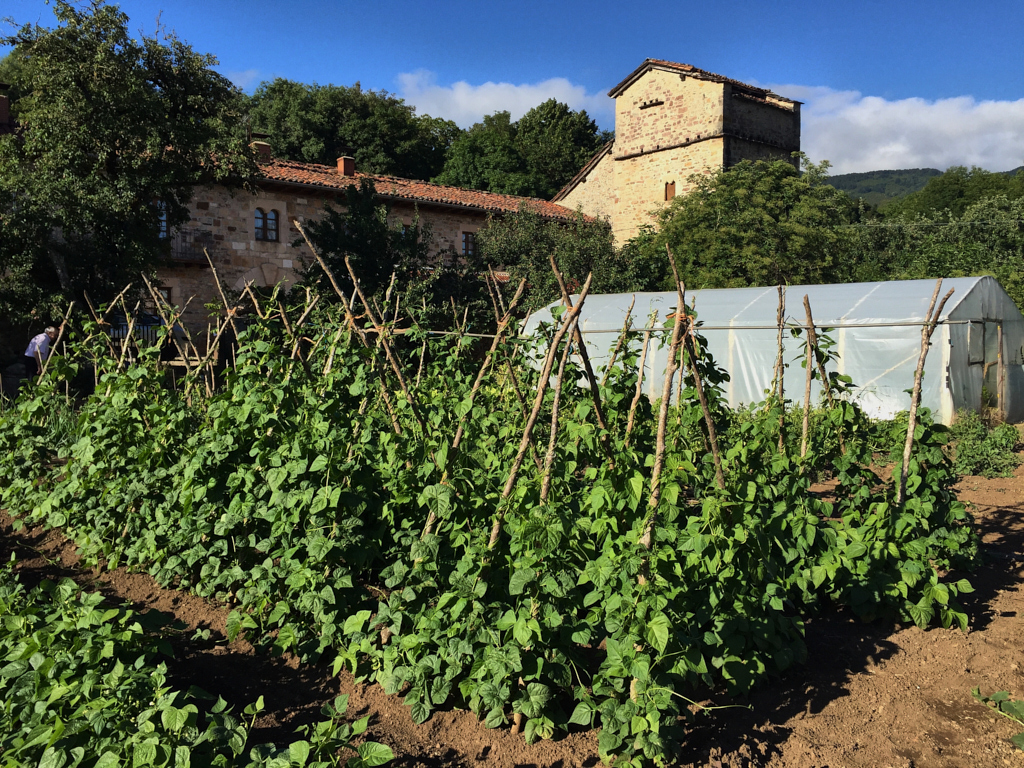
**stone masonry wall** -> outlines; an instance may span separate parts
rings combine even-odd
[[[617,204],[611,220],[616,243],[621,244],[637,234],[642,225],[655,223],[656,213],[666,204],[665,195],[666,183],[674,183],[675,195],[686,194],[692,187],[689,178],[694,174],[715,172],[722,167],[724,159],[723,138],[714,138],[674,149],[656,152],[615,162]]]
[[[616,98],[616,135],[613,154],[618,158],[719,134],[723,131],[723,113],[724,85],[660,70],[652,70],[632,84]]]
[[[291,222],[295,219],[304,222],[317,219],[322,213],[325,201],[337,205],[334,193],[324,194],[317,191],[266,186],[256,196],[239,191],[232,192],[222,187],[203,188],[197,191],[191,204],[191,222],[185,226],[180,237],[172,238],[172,253],[176,250],[179,255],[157,273],[160,286],[168,291],[173,305],[188,306],[182,318],[193,334],[205,332],[212,312],[204,305],[215,304],[212,315],[223,316],[220,297],[202,249],[208,249],[223,287],[240,292],[249,281],[261,288],[281,283],[286,289],[299,279],[302,267],[311,258],[305,244],[292,245],[301,236]],[[421,224],[432,228],[431,253],[437,254],[451,248],[461,254],[463,232],[475,232],[486,223],[486,212],[393,202],[389,206],[392,223],[411,224],[418,212]],[[255,211],[257,207],[278,212],[278,242],[255,240]],[[190,242],[192,247],[183,249],[178,245]]]
[[[616,242],[621,244],[638,233],[640,226],[654,223],[656,213],[666,204],[667,184],[673,185],[674,195],[686,194],[693,186],[688,180],[694,173],[712,173],[743,160],[786,159],[800,147],[800,106],[770,95],[761,99],[728,82],[718,82],[653,68],[637,79],[616,97],[616,137],[610,156],[603,158],[579,184],[560,201],[564,206],[581,208],[586,214],[610,217]]]
[[[777,149],[782,153],[790,153],[800,149],[800,117],[799,104],[791,104],[783,102],[774,103],[750,98],[735,92],[731,85],[727,84],[727,95],[724,102],[726,131],[732,136],[769,145]]]
[[[606,154],[590,171],[588,175],[571,190],[559,203],[564,206],[573,210],[579,209],[587,214],[598,218],[611,219],[618,201],[615,183],[615,163],[611,154]]]
[[[756,142],[748,141],[729,136],[725,140],[725,167],[730,167],[743,160],[757,161],[762,160],[784,160],[798,167],[798,160],[792,157],[792,151],[778,148]]]

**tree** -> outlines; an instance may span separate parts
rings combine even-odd
[[[485,116],[482,122],[473,126],[453,142],[443,170],[434,180],[438,183],[460,187],[485,190],[501,194],[532,196],[532,180],[516,141],[517,129],[508,111],[500,111],[492,115]]]
[[[480,263],[454,259],[455,253],[430,254],[430,231],[420,225],[418,219],[408,226],[389,221],[389,208],[379,202],[373,181],[362,179],[359,186],[351,185],[337,201],[339,207],[325,205],[323,216],[305,225],[308,235],[342,289],[350,296],[354,288],[344,259],[348,257],[364,293],[383,306],[386,293],[394,276],[394,287],[401,295],[402,317],[412,317],[429,329],[440,330],[454,326],[452,302],[461,310],[468,307],[475,326],[484,330],[493,325]],[[315,263],[307,267],[305,278],[329,301],[336,301],[336,294],[319,265]]]
[[[961,217],[969,206],[983,199],[1001,195],[1013,199],[1024,196],[1024,174],[1018,173],[1010,174],[989,172],[977,167],[969,168],[955,165],[942,174],[929,179],[924,188],[892,203],[886,209],[886,215],[910,217],[921,215],[947,220]]]
[[[510,113],[503,111],[485,117],[457,139],[452,145],[443,172],[434,180],[440,183],[500,193],[545,198],[553,197],[580,169],[599,147],[610,139],[610,133],[599,131],[597,125],[583,110],[576,112],[563,103],[550,99],[526,113],[519,121],[512,122]]]
[[[528,290],[522,303],[524,309],[532,310],[560,298],[560,291],[550,266],[549,256],[553,256],[565,277],[569,291],[578,291],[589,273],[594,273],[592,293],[610,293],[649,290],[654,286],[629,263],[636,254],[617,250],[614,246],[610,225],[605,221],[586,217],[579,213],[568,222],[544,219],[525,205],[518,212],[492,218],[477,236],[478,251],[485,265],[507,269],[514,283],[526,278]]]
[[[440,172],[450,145],[461,132],[453,122],[415,114],[415,108],[405,104],[403,100],[385,91],[363,90],[358,82],[352,87],[331,85],[305,84],[281,78],[261,84],[250,100],[250,119],[253,129],[267,132],[276,156],[297,161],[333,165],[339,156],[350,155],[355,158],[357,169],[364,172],[418,179],[430,178]]]
[[[658,216],[658,230],[638,249],[653,261],[670,246],[686,284],[693,288],[760,285],[843,282],[852,278],[852,232],[844,226],[858,219],[858,208],[846,194],[827,185],[827,164],[806,164],[802,174],[787,161],[745,161],[711,175],[690,177],[696,187],[688,194],[676,197]]]
[[[550,199],[573,178],[601,146],[612,138],[611,132],[599,131],[597,126],[584,109],[576,113],[563,103],[550,99],[526,113],[517,123],[517,143],[531,177],[533,196]]]
[[[11,107],[20,127],[16,134],[0,137],[0,311],[9,319],[56,312],[56,306],[87,289],[100,302],[159,261],[164,251],[161,224],[174,228],[188,220],[188,203],[195,185],[214,183],[252,188],[259,171],[241,125],[243,102],[240,92],[212,69],[214,57],[198,53],[171,33],[133,39],[127,30],[128,16],[98,0],[80,8],[62,0],[55,0],[56,29],[28,25],[0,42],[14,47],[17,96]]]

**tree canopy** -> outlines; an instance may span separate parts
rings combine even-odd
[[[500,111],[486,117],[453,141],[443,172],[434,179],[440,183],[501,193],[550,199],[578,172],[597,149],[610,139],[610,133],[600,131],[585,110],[573,111],[565,104],[550,99],[527,112],[519,121],[512,121],[509,111]]]
[[[648,235],[639,250],[656,260],[669,246],[689,287],[732,287],[786,283],[825,283],[847,281],[853,273],[849,231],[840,227],[856,220],[859,210],[847,195],[827,184],[827,162],[820,165],[806,164],[803,174],[786,161],[744,161],[733,167],[705,176],[692,176],[696,186],[691,192],[677,197],[659,213],[657,232]]]
[[[334,165],[339,156],[352,155],[359,171],[417,179],[428,179],[441,172],[450,144],[462,132],[453,122],[427,116],[417,116],[413,107],[386,91],[363,90],[358,82],[352,86],[305,84],[281,78],[261,84],[250,99],[249,115],[253,130],[268,133],[275,156],[296,161]]]
[[[953,166],[944,173],[930,178],[924,188],[891,203],[886,209],[887,216],[936,216],[946,220],[962,216],[969,207],[983,199],[1001,195],[1013,199],[1024,196],[1024,173],[995,173],[976,167]]]
[[[0,42],[13,47],[3,71],[16,78],[12,108],[19,127],[15,134],[0,137],[0,308],[10,320],[34,313],[54,315],[56,305],[86,289],[99,302],[159,261],[163,253],[162,222],[172,229],[188,220],[187,206],[196,185],[211,183],[251,187],[260,172],[242,126],[244,100],[241,93],[213,69],[217,59],[197,52],[170,32],[134,39],[128,31],[128,17],[119,9],[97,0],[83,7],[55,0],[56,28],[28,25]]]

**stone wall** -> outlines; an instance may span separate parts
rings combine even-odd
[[[710,174],[741,161],[784,158],[792,162],[791,153],[800,147],[800,105],[735,84],[652,67],[618,93],[615,106],[616,134],[612,150],[559,203],[571,208],[580,207],[585,214],[609,217],[617,244],[621,244],[638,233],[640,226],[654,224],[656,214],[666,203],[668,184],[675,195],[686,194],[692,187],[689,178],[694,174]]]
[[[280,283],[286,290],[301,277],[301,270],[311,257],[305,244],[293,245],[301,237],[292,220],[303,222],[318,219],[326,201],[338,207],[335,193],[267,185],[256,195],[217,187],[203,188],[197,191],[191,204],[191,220],[171,241],[171,261],[156,272],[160,286],[167,291],[172,304],[187,307],[182,319],[192,332],[205,332],[211,316],[223,316],[220,297],[202,249],[209,252],[223,286],[230,291],[240,292],[248,282],[262,288]],[[431,254],[462,252],[462,232],[475,232],[486,223],[486,212],[479,210],[391,202],[389,218],[391,222],[410,225],[418,214],[421,225],[431,229]],[[278,240],[274,242],[255,239],[255,209],[278,213]],[[217,305],[211,310],[205,307],[209,304]]]
[[[685,146],[615,161],[615,183],[617,199],[611,222],[616,242],[620,245],[637,234],[643,224],[655,224],[657,212],[666,204],[666,184],[674,184],[674,195],[686,194],[693,186],[689,181],[691,175],[712,173],[722,167],[724,160],[724,140],[720,137],[699,141]]]
[[[613,151],[616,159],[720,134],[723,130],[723,113],[724,85],[660,70],[652,70],[632,84],[616,98],[615,113],[616,136]]]
[[[573,210],[579,209],[592,216],[604,219],[611,219],[618,201],[615,184],[615,163],[611,154],[604,155],[590,171],[565,197],[557,202],[562,205]]]
[[[752,97],[726,83],[727,95],[724,103],[725,111],[725,126],[729,135],[768,145],[783,152],[798,151],[800,146],[800,117],[799,104],[780,102],[770,98],[762,99]]]

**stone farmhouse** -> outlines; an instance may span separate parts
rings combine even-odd
[[[205,329],[209,314],[203,305],[220,302],[204,250],[209,253],[225,288],[240,292],[248,282],[259,288],[281,284],[286,288],[298,280],[301,267],[312,258],[305,244],[293,245],[301,237],[292,220],[303,222],[320,217],[325,203],[335,204],[339,195],[365,178],[373,182],[380,202],[388,204],[392,223],[410,225],[416,217],[431,230],[430,252],[440,260],[473,254],[476,234],[490,217],[527,208],[550,220],[568,220],[577,214],[571,209],[548,201],[445,186],[431,183],[357,172],[352,157],[339,157],[336,167],[273,159],[269,144],[257,142],[263,174],[256,195],[215,186],[197,190],[191,203],[191,220],[180,232],[169,234],[169,261],[157,271],[160,290],[172,304],[188,305],[182,320],[193,330]]]
[[[303,265],[310,257],[305,247],[292,245],[300,237],[291,222],[313,220],[348,187],[365,179],[373,180],[380,200],[389,206],[393,223],[410,224],[416,216],[432,231],[431,253],[440,259],[473,253],[476,234],[491,217],[528,207],[549,220],[568,220],[578,212],[609,220],[619,244],[636,234],[668,200],[691,189],[690,175],[730,166],[742,160],[790,159],[800,146],[800,102],[685,64],[648,59],[608,93],[615,99],[615,139],[602,148],[551,202],[358,172],[351,157],[338,158],[336,167],[273,159],[270,144],[256,141],[264,174],[257,196],[218,187],[199,189],[191,204],[191,222],[171,237],[170,261],[157,272],[162,292],[172,303],[182,305],[191,298],[184,320],[191,327],[204,329],[209,315],[203,305],[219,301],[203,249],[208,250],[226,287],[240,292],[248,282],[258,287],[294,284]]]
[[[636,235],[642,225],[654,223],[653,214],[669,200],[693,187],[688,180],[694,173],[709,172],[746,160],[779,159],[793,160],[792,153],[800,150],[800,102],[685,64],[648,59],[608,93],[615,101],[615,135],[553,199],[555,203],[609,220],[618,244]]]

